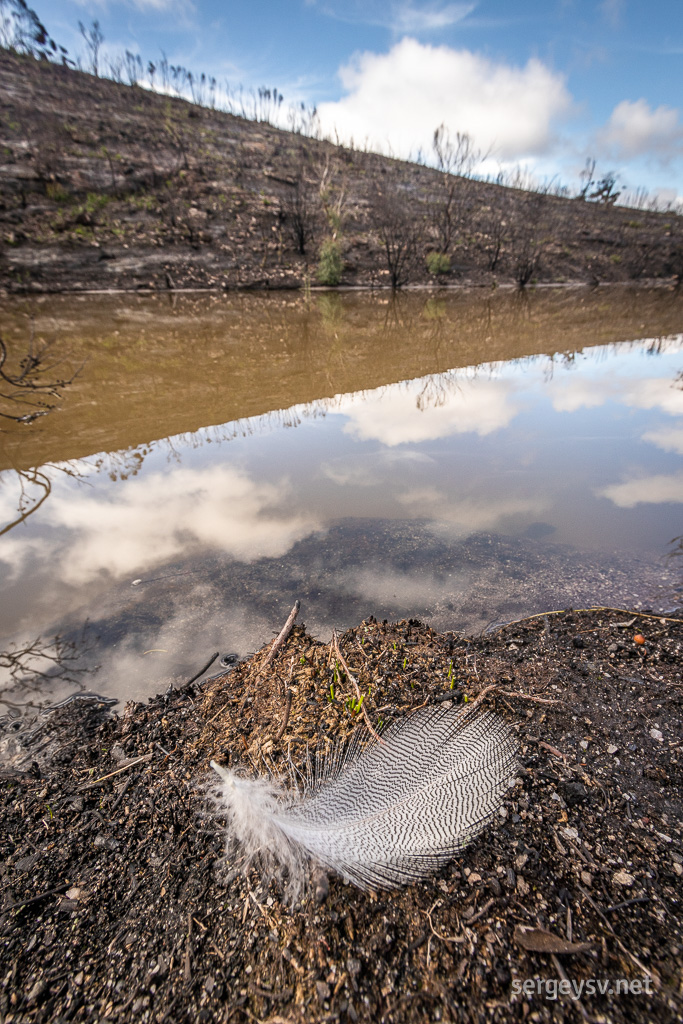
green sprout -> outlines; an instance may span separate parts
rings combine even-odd
[[[361,695],[360,698],[349,697],[346,702],[346,706],[349,711],[354,714],[358,714],[362,708],[364,699],[364,695]]]

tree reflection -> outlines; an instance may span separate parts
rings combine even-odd
[[[48,363],[49,344],[44,342],[36,343],[32,323],[29,342],[26,350],[18,360],[15,369],[11,369],[8,348],[0,335],[0,417],[15,422],[29,424],[48,413],[56,404],[49,399],[59,399],[63,391],[79,375],[82,365],[65,377],[54,376],[54,370],[63,362],[62,358]]]
[[[75,479],[81,478],[78,461],[72,463],[56,464],[47,464],[39,468],[34,468],[26,470],[16,468],[8,472],[14,474],[19,485],[19,497],[17,501],[17,516],[0,528],[0,536],[4,535],[17,526],[27,521],[45,502],[52,492],[52,483],[50,472],[61,472]],[[1,484],[7,484],[8,473],[0,475]]]
[[[0,651],[0,668],[3,672],[3,684],[24,693],[38,691],[43,683],[57,681],[77,685],[83,690],[83,675],[96,671],[96,668],[79,666],[78,662],[93,648],[95,640],[89,633],[89,623],[86,622],[76,639],[67,639],[59,635],[47,640],[40,636],[31,641],[10,644],[6,650]]]

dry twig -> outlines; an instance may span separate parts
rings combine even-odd
[[[276,654],[285,642],[292,629],[300,608],[300,601],[297,599],[282,630],[273,643],[257,675],[257,679],[261,677],[265,671],[271,664]]]
[[[350,670],[340,650],[336,631],[334,629],[333,634],[332,642],[339,661],[347,677],[355,688],[358,701],[367,727],[373,737],[380,742],[382,742],[379,735],[373,727],[367,713],[357,680]]]

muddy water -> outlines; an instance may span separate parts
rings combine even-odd
[[[4,729],[80,688],[124,698],[145,696],[189,677],[215,652],[245,655],[268,639],[299,596],[307,626],[321,637],[366,617],[419,617],[442,629],[477,630],[494,621],[570,604],[645,604],[662,609],[676,604],[680,572],[668,542],[683,532],[683,336],[683,297],[669,291],[565,290],[520,294],[379,295],[110,297],[49,298],[33,303],[4,301],[2,332],[13,359],[18,359],[32,330],[62,361],[54,376],[83,365],[56,409],[30,426],[7,423],[0,435],[0,651],[20,650],[36,639],[64,638],[35,659],[25,656],[3,683]]]

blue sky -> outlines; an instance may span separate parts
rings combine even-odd
[[[163,49],[171,62],[244,88],[277,87],[286,99],[318,106],[325,133],[407,157],[421,149],[428,157],[434,128],[444,122],[452,133],[466,130],[489,156],[485,170],[521,165],[541,177],[557,176],[574,187],[587,156],[596,157],[599,172],[617,171],[626,186],[665,191],[666,198],[683,197],[683,2],[671,0],[521,0],[302,0],[34,0],[32,5],[55,38],[73,53],[86,53],[77,25],[99,19],[105,39],[105,56],[126,48],[155,61]]]

